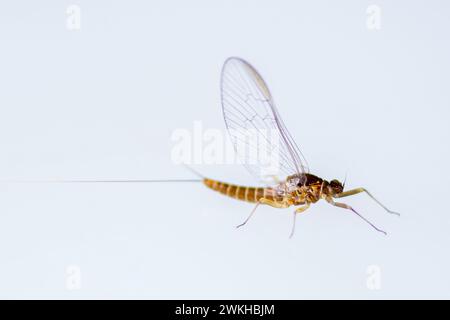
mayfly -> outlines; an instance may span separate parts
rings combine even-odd
[[[386,232],[378,228],[349,205],[334,200],[364,192],[388,212],[396,215],[400,215],[388,209],[365,189],[360,188],[344,191],[345,184],[335,179],[328,181],[310,173],[305,159],[283,122],[275,106],[273,98],[264,80],[254,67],[241,58],[231,57],[226,60],[223,67],[221,77],[221,97],[224,120],[237,154],[241,157],[243,163],[250,173],[259,180],[267,180],[267,159],[255,156],[261,154],[274,156],[277,164],[278,173],[283,174],[283,180],[278,180],[264,187],[250,187],[236,185],[202,177],[198,179],[141,180],[58,180],[0,181],[0,182],[23,183],[35,182],[40,183],[146,183],[175,182],[202,182],[208,187],[225,195],[241,200],[256,204],[247,219],[237,227],[245,225],[253,215],[259,205],[263,204],[276,208],[296,207],[293,215],[294,219],[290,236],[294,235],[296,215],[306,211],[313,204],[322,199],[334,206],[350,210],[378,231],[385,234]],[[248,148],[257,152],[249,152]],[[269,163],[274,163],[272,158]]]
[[[322,199],[334,206],[352,211],[379,232],[386,234],[386,232],[378,228],[349,205],[335,200],[364,192],[368,195],[389,213],[399,215],[384,206],[364,188],[360,188],[344,191],[344,184],[335,179],[328,181],[310,173],[305,159],[283,122],[276,107],[269,89],[262,77],[252,65],[241,58],[231,57],[225,61],[221,75],[221,99],[224,120],[235,149],[249,172],[259,180],[266,180],[263,160],[251,158],[251,149],[256,150],[253,154],[263,153],[277,156],[279,172],[285,177],[265,187],[255,187],[241,186],[206,178],[202,179],[206,186],[227,196],[256,204],[254,208],[246,220],[236,227],[244,226],[253,215],[259,205],[267,205],[276,208],[296,207],[293,215],[294,219],[290,236],[294,235],[296,215],[306,211],[311,205]],[[270,137],[275,133],[276,139]],[[261,145],[260,141],[266,142]],[[249,135],[250,130],[253,134]]]

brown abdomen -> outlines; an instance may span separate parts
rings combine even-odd
[[[267,199],[273,200],[273,196],[271,194],[267,189],[259,187],[247,187],[230,184],[210,179],[205,178],[203,181],[206,186],[211,189],[227,196],[241,200],[254,203],[259,201],[263,197]]]

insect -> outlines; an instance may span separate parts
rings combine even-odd
[[[206,178],[197,179],[135,180],[124,179],[106,180],[66,180],[2,181],[13,183],[25,183],[29,182],[46,183],[131,183],[196,182],[202,181],[206,186],[227,196],[256,204],[247,219],[237,227],[245,225],[253,215],[260,204],[277,208],[295,207],[293,223],[290,238],[294,234],[296,216],[306,211],[311,205],[322,199],[334,206],[349,210],[361,218],[379,232],[386,234],[349,205],[335,200],[365,192],[369,196],[390,214],[400,215],[390,210],[369,193],[365,188],[360,188],[344,191],[345,184],[335,179],[328,181],[310,173],[305,159],[283,122],[275,106],[273,98],[266,83],[256,69],[243,59],[235,57],[231,57],[226,60],[223,67],[221,77],[221,97],[223,114],[225,123],[237,154],[241,157],[243,163],[251,174],[259,180],[267,181],[267,177],[283,175],[284,179],[280,180],[276,179],[264,187],[255,187],[241,186]]]
[[[345,184],[335,179],[328,181],[310,173],[306,161],[283,122],[276,107],[268,86],[256,69],[245,60],[235,57],[231,57],[226,60],[223,67],[221,77],[221,97],[224,120],[235,149],[249,172],[259,180],[264,180],[267,172],[264,161],[257,156],[261,154],[267,154],[269,159],[276,157],[276,162],[279,174],[283,174],[285,178],[263,187],[255,187],[241,186],[206,178],[202,180],[206,186],[227,196],[256,204],[247,219],[236,227],[240,227],[246,224],[260,205],[266,205],[276,208],[282,208],[295,207],[293,223],[290,238],[294,234],[296,216],[306,211],[311,205],[322,199],[334,206],[351,211],[373,227],[377,231],[386,234],[386,232],[378,228],[349,205],[335,200],[364,192],[389,213],[399,215],[395,212],[390,210],[369,193],[365,188],[360,188],[344,191]]]

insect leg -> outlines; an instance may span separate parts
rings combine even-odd
[[[295,232],[296,218],[297,214],[301,213],[305,211],[309,208],[310,204],[308,202],[307,204],[303,206],[296,209],[293,214],[293,223],[291,232],[289,238],[292,238]]]
[[[237,228],[238,228],[246,224],[253,215],[257,208],[260,204],[264,204],[269,205],[276,208],[286,208],[290,205],[284,202],[278,202],[264,198],[261,198],[257,203],[256,205],[250,214],[244,222],[237,226]]]
[[[236,226],[236,228],[238,228],[244,226],[250,219],[253,215],[256,210],[261,203],[262,202],[258,201],[254,208],[244,222]]]
[[[274,201],[266,198],[262,198],[258,201],[261,202],[263,204],[265,204],[271,206],[275,208],[288,208],[289,206],[289,204],[285,202],[280,202]]]
[[[396,212],[390,210],[385,206],[378,200],[367,190],[364,188],[358,188],[350,190],[341,193],[334,196],[336,198],[340,198],[354,195],[360,193],[365,192],[370,197],[384,209],[388,212],[388,213],[393,214],[400,216],[400,214]]]
[[[376,230],[386,235],[388,234],[384,231],[378,228],[372,223],[359,213],[350,206],[344,203],[335,202],[330,198],[325,199],[331,204],[334,206],[342,208],[351,210],[353,212],[370,225]]]

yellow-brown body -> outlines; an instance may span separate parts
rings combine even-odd
[[[298,206],[294,213],[294,219],[297,213],[303,212],[308,209],[311,204],[323,199],[334,206],[351,210],[368,223],[376,230],[385,234],[386,232],[378,228],[348,205],[344,203],[334,202],[333,198],[341,198],[357,194],[362,192],[366,193],[388,212],[392,214],[399,215],[399,214],[388,209],[371,195],[365,188],[358,188],[350,190],[344,192],[344,185],[337,180],[327,181],[309,173],[304,173],[287,177],[286,181],[279,183],[272,187],[247,187],[230,184],[206,178],[202,180],[206,186],[227,196],[241,200],[257,204],[248,218],[241,224],[237,227],[244,225],[252,215],[259,204],[265,204],[277,208],[287,208],[291,206]],[[295,219],[294,221],[291,237],[294,233]]]
[[[268,203],[272,203],[277,207],[285,207],[314,203],[321,199],[343,191],[341,190],[334,190],[332,184],[312,174],[304,174],[300,175],[294,175],[287,178],[285,182],[282,182],[272,187],[254,187],[240,186],[205,178],[203,181],[206,186],[220,193],[233,198],[253,203],[263,202]]]

